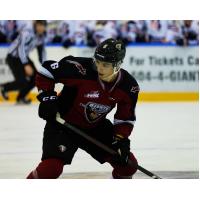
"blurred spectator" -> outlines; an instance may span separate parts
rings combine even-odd
[[[17,36],[18,35],[16,21],[14,20],[7,20],[5,24],[4,23],[4,28],[5,34],[7,38],[7,42],[9,43],[13,41]]]
[[[5,43],[9,43],[13,41],[17,36],[18,34],[16,22],[15,20],[3,20],[5,21],[1,21],[0,24],[0,42]]]
[[[168,21],[168,26],[165,38],[165,42],[175,44],[179,43],[179,41],[183,39],[183,35],[181,30],[181,26],[179,22],[175,20],[171,20],[173,21]]]
[[[117,31],[116,22],[117,21],[97,21],[95,29],[93,33],[93,36],[92,37],[94,41],[95,45],[97,45],[103,41],[104,40],[110,38],[114,38],[116,39],[118,35]]]
[[[158,20],[149,20],[151,21],[147,21],[147,28],[148,32],[149,42],[164,42],[165,37],[167,30],[167,21],[163,20],[162,21]]]
[[[96,27],[95,25],[95,29],[92,35],[92,40],[93,38],[94,44],[95,46],[99,44],[99,42],[100,44],[102,40],[103,42],[105,35],[104,24],[97,22]]]
[[[136,23],[136,27],[137,33],[136,38],[136,42],[141,42],[143,43],[148,42],[148,36],[147,29],[147,25],[145,20],[137,20]]]
[[[127,38],[126,36],[128,43],[133,42],[137,41],[136,40],[137,33],[137,29],[136,22],[134,21],[129,21],[128,23]]]
[[[127,39],[128,27],[128,23],[126,21],[122,21],[122,22],[119,26],[119,32],[118,39],[120,39],[126,44],[127,44],[127,40],[126,37]]]
[[[4,26],[4,21],[0,21],[0,43],[6,43],[7,41],[7,37],[5,33]]]
[[[49,43],[60,43],[61,41],[60,36],[58,36],[57,31],[58,33],[58,28],[60,21],[54,20],[49,20],[47,24],[47,28],[46,32],[47,30],[46,42]]]
[[[134,42],[142,42],[144,43],[148,41],[147,28],[146,22],[143,20],[139,20],[135,21],[122,21],[121,25],[120,23],[119,26],[119,34],[118,38],[122,40],[123,40],[124,43],[127,44]]]
[[[85,21],[76,21],[73,34],[72,39],[72,41],[74,45],[86,45],[87,43],[87,31],[86,26],[84,22]]]
[[[116,21],[106,21],[106,23],[104,27],[105,33],[105,38],[112,38],[116,39],[118,35],[117,30],[117,25]]]
[[[185,20],[183,25],[182,27],[182,31],[184,38],[184,45],[197,44],[198,44],[198,43],[199,27],[197,23],[195,21],[189,20]]]
[[[74,31],[74,25],[75,21],[70,21],[64,20],[66,21],[61,21],[59,24],[57,32],[57,39],[54,39],[54,42],[58,42],[58,38],[60,38],[61,44],[65,47],[67,48],[68,47],[72,45],[74,45],[73,39]]]
[[[47,33],[47,37],[46,39],[48,43],[60,43],[65,47],[69,47],[73,45],[84,45],[94,47],[102,41],[108,38],[115,38],[123,40],[124,44],[139,43],[150,43],[154,42],[161,43],[170,43],[180,45],[190,45],[199,43],[199,21],[195,20],[129,20],[125,21],[121,20],[48,20]],[[8,43],[12,42],[19,32],[24,29],[32,27],[32,21],[24,20],[2,20],[0,23],[0,43]]]

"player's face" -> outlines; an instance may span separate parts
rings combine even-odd
[[[41,35],[45,32],[46,28],[43,24],[38,24],[40,23],[36,24],[36,32],[40,35]]]
[[[104,81],[109,82],[113,80],[114,69],[112,63],[105,62],[97,60],[95,60],[95,63],[97,68],[98,74],[100,79]]]

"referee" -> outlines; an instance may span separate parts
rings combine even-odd
[[[17,104],[30,104],[31,100],[26,98],[27,94],[33,89],[35,85],[35,81],[36,67],[32,61],[29,57],[29,53],[35,48],[37,48],[39,60],[41,63],[46,60],[45,44],[46,26],[47,24],[45,20],[37,20],[33,22],[33,28],[25,28],[19,33],[18,37],[14,40],[10,46],[6,60],[15,79],[15,81],[4,84],[0,86],[0,91],[2,96],[5,100],[9,100],[7,92],[14,90],[18,90],[19,92],[16,101]]]

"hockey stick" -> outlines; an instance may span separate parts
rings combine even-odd
[[[59,113],[57,113],[56,120],[57,122],[61,124],[65,127],[71,130],[75,133],[76,133],[84,138],[90,142],[94,144],[103,150],[107,152],[113,156],[119,156],[117,152],[100,142],[94,138],[91,137],[81,130],[68,123],[63,119],[61,118]],[[161,179],[160,177],[147,170],[139,165],[137,165],[137,169],[154,179]],[[128,160],[128,164],[133,166],[134,165],[135,167],[135,164],[130,160]]]

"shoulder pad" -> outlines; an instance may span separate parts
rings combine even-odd
[[[124,91],[125,91],[131,95],[135,95],[134,94],[139,92],[140,90],[139,85],[134,77],[125,70],[122,70],[123,75],[123,79],[120,85],[120,88]]]

